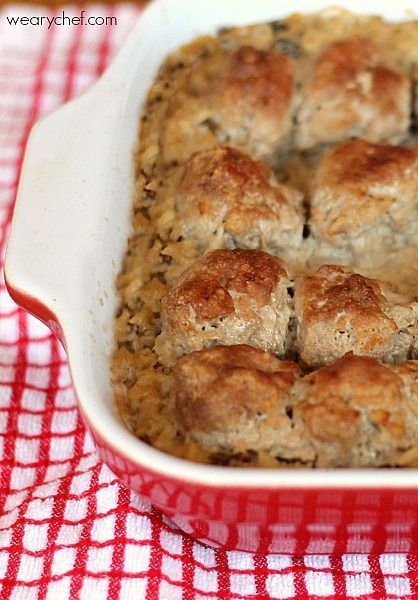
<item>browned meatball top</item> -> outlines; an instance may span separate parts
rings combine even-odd
[[[233,148],[226,146],[219,146],[210,150],[195,153],[186,163],[176,202],[178,219],[174,235],[178,234],[197,240],[200,248],[204,250],[215,247],[242,247],[268,249],[285,252],[291,247],[295,249],[302,241],[303,220],[302,194],[295,189],[276,183],[268,166]]]
[[[302,362],[310,367],[316,367],[329,363],[350,351],[356,354],[372,356],[391,362],[408,359],[413,343],[413,334],[418,318],[418,303],[402,303],[400,298],[390,298],[391,290],[381,282],[363,276],[346,267],[333,265],[323,265],[315,272],[303,278],[296,289],[296,314],[298,323],[297,344]]]
[[[377,263],[386,256],[392,247],[396,248],[407,243],[418,243],[418,225],[415,217],[418,206],[418,154],[416,149],[390,145],[375,145],[360,139],[339,143],[322,157],[312,182],[311,197],[311,221],[312,231],[318,240],[329,245],[337,252],[344,251],[348,258],[364,264]]]
[[[219,112],[215,116],[224,134],[234,140],[252,147],[256,155],[262,155],[274,151],[276,145],[282,141],[290,133],[294,93],[294,68],[290,59],[277,51],[260,50],[250,46],[241,46],[232,52],[214,95],[214,102]]]
[[[214,344],[227,344],[250,343],[261,348],[283,355],[290,312],[290,298],[287,289],[290,284],[287,272],[281,260],[262,251],[237,249],[235,250],[217,250],[210,252],[199,259],[181,276],[179,283],[163,297],[161,309],[162,325],[162,333],[157,339],[156,348],[163,362],[170,364],[179,355]]]
[[[393,65],[384,51],[370,38],[356,36],[352,38],[332,43],[321,52],[314,62],[303,93],[303,98],[298,117],[296,136],[296,146],[302,149],[309,148],[317,144],[337,142],[350,137],[364,137],[373,142],[383,140],[398,140],[409,128],[410,100],[410,83],[407,77]]]
[[[162,140],[163,157],[168,164],[172,161],[185,162],[194,152],[207,149],[217,144],[227,144],[249,153],[257,158],[270,156],[288,142],[292,127],[292,117],[296,100],[294,66],[290,58],[274,50],[263,50],[246,45],[228,49],[219,48],[200,57],[192,66],[185,86],[172,96],[168,107]]]
[[[295,426],[302,424],[315,450],[317,467],[343,466],[359,466],[395,464],[398,456],[406,449],[416,444],[417,436],[418,396],[413,390],[418,373],[418,362],[410,361],[397,367],[383,365],[371,357],[360,357],[348,354],[332,364],[322,368],[301,379],[294,387],[292,392],[295,401],[294,410]]]
[[[175,411],[180,428],[194,439],[214,451],[240,452],[249,449],[255,450],[268,449],[275,445],[288,443],[292,446],[293,433],[290,420],[286,413],[286,405],[289,391],[297,377],[299,372],[297,364],[291,361],[282,361],[270,354],[246,345],[219,346],[191,353],[179,359],[174,368]]]

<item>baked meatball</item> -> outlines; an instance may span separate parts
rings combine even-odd
[[[355,36],[350,39],[334,42],[324,49],[315,60],[302,95],[301,107],[298,113],[295,140],[296,148],[307,149],[320,144],[337,142],[352,137],[363,137],[372,142],[383,141],[399,141],[408,130],[410,114],[410,83],[408,77],[395,67],[380,48],[369,38]]]
[[[237,247],[263,249],[276,253],[286,253],[289,248],[296,249],[301,244],[304,219],[301,193],[294,189],[277,183],[273,180],[270,168],[264,163],[253,160],[247,155],[226,145],[196,153],[186,163],[184,174],[177,196],[176,203],[178,220],[175,227],[174,236],[181,235],[186,238],[192,238],[197,241],[201,252],[211,248],[222,247],[232,248]]]
[[[240,147],[248,149],[254,155],[260,157],[274,153],[278,147],[288,140],[292,125],[292,117],[295,101],[294,78],[294,68],[290,59],[280,52],[255,49],[250,46],[240,46],[228,58],[225,70],[219,81],[219,87],[214,98],[216,108],[215,121],[220,130],[219,135],[227,142],[231,140]]]
[[[416,217],[418,208],[418,149],[387,145],[375,145],[359,139],[340,143],[322,157],[313,180],[311,192],[311,229],[313,234],[334,256],[366,266],[378,266],[392,250],[399,248],[408,243],[418,243],[418,221]]]
[[[292,293],[288,291],[291,285],[287,272],[281,260],[262,251],[236,249],[232,250],[215,250],[198,259],[181,277],[177,285],[162,298],[161,307],[162,332],[157,338],[155,347],[162,363],[171,366],[180,355],[218,344],[229,345],[247,343],[283,357],[285,350],[287,330],[291,312]]]
[[[297,347],[302,363],[312,369],[331,362],[350,351],[358,355],[367,355],[391,362],[406,360],[411,355],[418,318],[418,303],[405,303],[384,283],[364,277],[343,266],[324,265],[311,275],[305,277],[297,284],[295,298],[295,308],[297,323]]]
[[[310,443],[314,451],[313,463],[317,467],[359,467],[396,465],[404,452],[418,443],[418,361],[411,361],[395,367],[381,364],[376,359],[348,354],[335,362],[312,373],[297,382],[292,389],[294,426],[305,431],[306,443]]]
[[[289,405],[289,392],[299,373],[298,365],[291,361],[281,361],[273,355],[247,345],[219,346],[198,351],[182,357],[177,362],[173,371],[174,381],[175,414],[180,431],[214,454],[251,456],[256,452],[267,451],[285,458],[304,458],[304,443],[300,430],[292,426],[291,417],[285,412]]]
[[[248,152],[258,158],[270,156],[288,142],[292,127],[292,117],[296,100],[293,62],[282,53],[272,50],[262,50],[246,45],[229,50],[219,48],[198,59],[191,69],[188,81],[172,98],[168,108],[162,141],[165,162],[185,162],[194,152],[208,148],[218,143],[231,145]]]

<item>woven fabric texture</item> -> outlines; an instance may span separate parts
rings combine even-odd
[[[117,26],[17,26],[10,24],[6,17],[54,15],[80,15],[80,7],[68,6],[53,9],[15,5],[0,11],[0,452],[1,466],[0,499],[0,599],[26,599],[149,599],[281,598],[363,598],[418,598],[417,558],[408,554],[373,556],[347,555],[337,558],[322,556],[253,555],[208,548],[186,537],[155,509],[121,484],[107,467],[101,463],[79,414],[68,371],[65,353],[54,335],[44,326],[13,303],[6,290],[2,273],[7,237],[26,139],[31,127],[38,118],[85,90],[101,73],[141,10],[133,5],[103,6],[85,6],[86,14],[117,17]]]

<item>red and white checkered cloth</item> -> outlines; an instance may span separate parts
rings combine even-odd
[[[59,15],[63,9],[31,8],[18,5],[0,10],[0,432],[0,599],[117,599],[178,600],[228,598],[324,598],[333,599],[356,598],[381,600],[385,598],[418,598],[418,557],[407,555],[358,556],[349,554],[336,558],[321,556],[254,555],[207,548],[185,536],[157,511],[120,483],[97,456],[92,440],[81,421],[68,372],[65,354],[54,335],[36,320],[14,305],[5,289],[2,270],[7,235],[26,138],[33,123],[42,115],[83,91],[102,71],[139,13],[138,7],[127,5],[106,8],[100,5],[84,6],[87,15],[117,16],[117,26],[18,26],[9,25],[5,16]],[[65,14],[79,16],[80,7],[65,6]]]

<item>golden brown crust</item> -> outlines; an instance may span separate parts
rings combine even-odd
[[[372,69],[373,76],[376,69],[380,71],[386,68],[381,63],[383,57],[381,52],[377,47],[372,39],[363,37],[355,37],[349,39],[333,42],[321,52],[316,61],[315,68],[315,73],[310,85],[310,91],[313,93],[338,93],[341,88],[346,89],[351,86],[357,77],[369,69]],[[358,87],[353,93],[359,93]]]
[[[381,282],[357,274],[347,267],[332,265],[323,265],[312,275],[304,277],[297,287],[295,307],[298,324],[297,344],[301,360],[306,365],[312,368],[328,363],[352,350],[355,354],[372,356],[388,361],[405,360],[409,355],[413,341],[413,331],[418,315],[417,308],[411,305],[391,304],[384,295],[385,288]]]
[[[343,466],[360,466],[394,464],[399,453],[416,442],[416,433],[408,425],[409,409],[406,404],[407,392],[403,378],[396,372],[396,368],[384,366],[371,357],[360,357],[348,354],[331,365],[321,368],[302,379],[295,387],[293,392],[295,400],[294,413],[296,423],[302,422],[317,454],[316,467]],[[418,397],[414,397],[416,405]]]
[[[323,156],[316,171],[311,190],[311,220],[312,230],[317,239],[345,251],[364,263],[368,255],[374,263],[388,252],[388,244],[396,247],[407,242],[417,241],[418,229],[415,217],[418,206],[418,153],[416,149],[389,145],[377,145],[358,139],[338,144]]]
[[[283,354],[288,321],[290,317],[289,296],[286,289],[289,284],[287,272],[281,260],[262,251],[237,249],[212,251],[196,261],[183,275],[177,285],[163,297],[161,306],[162,332],[157,341],[156,347],[163,361],[169,363],[173,361],[173,357],[214,344],[252,343],[263,348],[276,350],[279,354]]]
[[[255,301],[258,308],[268,303],[273,290],[280,278],[287,278],[287,273],[283,264],[280,260],[264,252],[237,249],[232,251],[226,250],[220,250],[214,251],[201,258],[182,278],[178,285],[166,299],[165,307],[169,309],[184,303],[193,307],[196,312],[197,318],[217,318],[229,313],[233,304],[231,292],[236,292],[244,294]],[[219,292],[219,299],[214,306],[212,297],[207,294],[208,287],[216,296]]]
[[[293,434],[290,419],[286,412],[289,391],[299,374],[299,369],[296,363],[289,361],[281,361],[272,355],[247,345],[219,346],[191,353],[179,359],[173,369],[174,379],[175,413],[181,431],[213,452],[238,452],[268,450],[279,445],[292,447]]]
[[[334,142],[351,137],[364,136],[370,141],[375,141],[396,139],[407,131],[409,124],[410,83],[407,77],[390,64],[390,60],[371,38],[355,36],[349,39],[333,42],[320,53],[315,62],[303,95],[302,107],[298,115],[298,122],[296,134],[296,146],[303,149],[319,144]]]
[[[278,459],[322,467],[365,466],[382,466],[395,465],[418,444],[418,361],[409,361],[397,366],[385,366],[373,358],[354,356],[349,353],[332,364],[301,378],[297,365],[290,361],[280,361],[271,355],[246,345],[225,347],[221,346],[192,353],[179,359],[174,369],[174,401],[177,424],[185,439],[192,439],[210,452],[227,454],[269,452]]]
[[[346,185],[366,193],[370,186],[378,184],[382,185],[394,185],[412,169],[416,169],[417,159],[417,153],[416,149],[401,146],[369,143],[361,139],[357,139],[340,143],[324,156],[316,174],[322,185],[333,186]]]
[[[219,143],[228,144],[260,158],[271,154],[287,141],[291,131],[294,100],[294,83],[293,64],[289,58],[277,51],[257,49],[246,44],[230,49],[212,48],[197,59],[190,72],[186,87],[174,95],[168,108],[162,143],[166,162],[176,161],[185,162],[194,152],[209,148]]]
[[[362,276],[353,272],[349,267],[334,265],[323,265],[312,275],[305,278],[303,285],[298,291],[302,296],[303,313],[305,322],[309,325],[320,320],[326,322],[336,315],[348,310],[353,311],[361,322],[373,315],[380,318],[386,303],[381,291],[379,282]]]
[[[244,101],[246,106],[253,111],[268,115],[277,120],[279,115],[285,114],[288,110],[292,99],[293,87],[293,71],[292,64],[288,57],[276,51],[269,51],[257,49],[251,46],[241,46],[232,52],[227,65],[226,72],[221,87],[226,108],[231,108]]]
[[[174,234],[186,236],[196,240],[202,250],[219,246],[271,249],[284,251],[301,243],[303,224],[302,194],[296,190],[273,181],[270,169],[266,164],[255,160],[240,151],[227,146],[219,146],[210,150],[195,153],[186,163],[176,202],[178,219]]]
[[[224,134],[237,141],[239,145],[249,146],[258,157],[274,152],[290,133],[294,96],[294,68],[290,59],[279,52],[271,50],[260,50],[250,46],[241,46],[234,50],[228,60],[224,73],[219,82],[219,88],[215,92],[213,100],[217,110],[215,117]]]
[[[267,414],[274,412],[296,379],[299,372],[297,364],[291,361],[281,361],[273,355],[247,345],[219,346],[194,352],[180,358],[173,369],[176,392],[176,406],[180,421],[187,431],[197,430],[209,432],[233,429],[244,414],[247,419],[255,419],[258,411]]]

